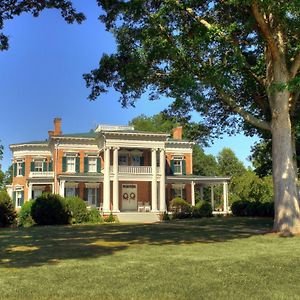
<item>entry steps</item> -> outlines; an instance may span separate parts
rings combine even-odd
[[[160,221],[158,216],[157,213],[153,212],[121,212],[119,213],[115,213],[115,214],[118,218],[119,222],[124,223],[155,223]]]

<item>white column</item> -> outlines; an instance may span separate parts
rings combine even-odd
[[[65,182],[66,181],[62,180],[60,182],[60,190],[59,195],[63,197],[65,196],[64,193],[65,186]]]
[[[224,208],[223,210],[226,214],[228,211],[228,197],[227,182],[223,182],[223,206]]]
[[[54,195],[55,191],[55,184],[53,182],[52,187],[52,192]]]
[[[213,212],[214,210],[214,205],[215,207],[214,200],[214,187],[215,186],[211,185],[211,204]]]
[[[157,171],[156,154],[157,150],[156,149],[152,149],[151,163],[152,167],[152,183],[151,187],[152,201],[151,200],[152,211],[156,212],[157,210]]]
[[[118,170],[118,149],[120,148],[114,148],[113,155],[113,171],[114,175],[113,182],[113,211],[115,212],[119,212],[119,189]]]
[[[32,183],[29,183],[28,188],[28,200],[32,199]]]
[[[195,206],[195,183],[193,180],[191,183],[191,196],[192,206]]]
[[[165,184],[166,180],[165,175],[165,159],[166,161],[165,154],[165,149],[161,149],[160,152],[160,172],[161,176],[160,181],[160,210],[161,212],[165,212],[166,211],[166,207]]]
[[[106,147],[104,151],[104,174],[103,193],[103,212],[110,212],[110,148]]]

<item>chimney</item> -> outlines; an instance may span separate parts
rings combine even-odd
[[[49,130],[48,132],[49,138],[53,136],[54,135],[54,131],[53,130]]]
[[[60,135],[62,134],[61,127],[61,118],[55,118],[54,121],[54,131],[53,135],[55,136]]]
[[[182,140],[182,126],[179,126],[175,128],[174,127],[172,131],[173,135],[173,139],[180,140]]]

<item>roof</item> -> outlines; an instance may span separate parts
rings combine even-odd
[[[32,141],[19,143],[13,144],[10,145],[10,147],[18,146],[29,145],[48,145],[49,140],[48,142],[48,140],[45,140],[41,141]]]
[[[95,138],[97,135],[97,133],[93,131],[89,131],[91,132],[79,133],[69,133],[56,136],[52,136],[55,137],[70,137],[87,138]]]

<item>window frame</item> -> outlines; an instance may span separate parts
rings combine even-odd
[[[89,156],[88,159],[88,172],[91,173],[96,173],[97,171],[97,157],[93,156]],[[95,167],[94,168],[94,170],[91,169],[91,166]],[[94,164],[91,164],[92,161],[94,161]]]
[[[23,176],[23,162],[25,161],[21,160],[18,160],[16,163],[17,173],[17,177],[19,177]]]
[[[76,156],[66,156],[66,172],[69,173],[75,173],[76,171]],[[70,165],[69,160],[73,160],[73,168],[71,169],[69,169]]]

